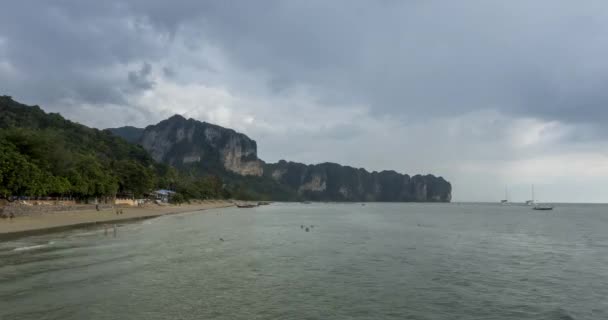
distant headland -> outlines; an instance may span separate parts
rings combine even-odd
[[[449,202],[451,198],[451,184],[443,178],[430,175],[410,175],[389,171],[374,172],[333,163],[325,163],[310,165],[282,160],[277,163],[266,163],[257,157],[257,142],[234,130],[177,115],[145,128],[125,127],[102,130],[95,129],[64,119],[60,114],[46,113],[37,106],[25,106],[6,96],[0,96],[0,198],[11,199],[18,197],[67,197],[79,199],[113,199],[119,196],[135,198],[141,197],[157,189],[168,189],[177,191],[176,201],[186,201],[190,199],[229,198],[249,200],[300,201],[350,201]]]

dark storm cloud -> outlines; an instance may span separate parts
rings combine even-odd
[[[11,93],[48,104],[65,98],[94,104],[109,103],[126,105],[125,94],[134,94],[133,90],[150,90],[154,84],[149,78],[150,68],[162,57],[176,35],[185,30],[194,30],[184,42],[194,44],[205,42],[216,46],[240,69],[268,74],[267,87],[275,92],[281,92],[291,87],[304,86],[327,104],[367,104],[375,115],[394,115],[408,118],[450,116],[478,110],[493,109],[506,114],[586,124],[608,121],[607,101],[608,60],[604,59],[608,51],[608,5],[601,1],[578,3],[567,1],[394,1],[168,1],[150,0],[118,1],[12,1],[0,14],[0,37],[5,38],[4,58],[19,73],[19,77],[0,76],[0,85]],[[143,66],[142,70],[125,69],[121,75],[107,74],[106,68],[117,64]],[[175,75],[180,70],[158,65],[166,77]]]
[[[130,71],[128,74],[128,79],[132,86],[136,89],[143,90],[147,90],[152,89],[154,85],[154,81],[150,79],[151,72],[153,67],[148,63],[144,63],[139,71]]]
[[[505,4],[485,1],[445,2],[386,2],[370,6],[368,2],[344,2],[340,6],[333,0],[303,5],[284,4],[270,9],[252,7],[209,18],[206,24],[239,62],[253,68],[263,66],[284,83],[305,83],[341,96],[344,100],[354,99],[368,103],[378,112],[411,115],[443,115],[483,109],[496,109],[506,113],[566,121],[591,122],[608,120],[606,104],[608,97],[607,83],[608,65],[603,57],[608,53],[608,18],[600,12],[606,12],[608,5],[590,2],[585,6],[560,1],[512,2]]]
[[[603,57],[608,53],[608,24],[607,5],[598,1],[575,4],[569,1],[502,2],[464,1],[450,3],[433,1],[301,1],[232,2],[223,1],[172,7],[166,12],[161,4],[135,5],[158,27],[176,31],[181,23],[199,26],[206,38],[221,46],[235,63],[252,70],[265,69],[271,76],[269,87],[280,91],[289,86],[308,85],[324,99],[336,103],[367,103],[377,112],[413,116],[440,116],[485,109],[496,109],[504,113],[580,123],[608,120],[606,84],[608,77],[608,64]]]
[[[69,100],[75,103],[105,104],[103,103],[125,104],[125,90],[134,88],[147,89],[141,77],[133,77],[126,71],[116,71],[111,68],[121,64],[137,63],[147,58],[153,59],[159,51],[158,44],[147,40],[137,20],[130,17],[121,5],[109,2],[90,2],[86,5],[81,1],[22,1],[5,4],[0,12],[0,39],[4,39],[4,55],[0,57],[8,63],[14,72],[0,74],[0,83],[5,94],[10,94],[30,102],[46,105],[58,103],[64,100]]]
[[[0,8],[0,94],[8,94],[23,102],[40,104],[48,111],[59,111],[72,120],[99,127],[152,124],[174,113],[191,113],[193,117],[237,129],[260,141],[260,156],[270,162],[282,158],[306,162],[333,161],[373,170],[392,169],[410,173],[431,172],[453,180],[458,199],[496,200],[507,183],[525,184],[526,196],[529,184],[562,176],[555,199],[572,199],[572,194],[596,194],[590,199],[603,199],[608,170],[603,152],[608,131],[602,124],[608,120],[608,5],[605,0],[575,2],[570,0],[502,1],[474,0],[451,1],[419,0],[310,0],[294,1],[114,0],[96,1],[74,0],[5,1]]]

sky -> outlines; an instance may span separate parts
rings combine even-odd
[[[177,114],[239,130],[258,142],[258,156],[269,163],[283,159],[307,163],[333,162],[374,170],[390,169],[409,174],[441,175],[453,184],[453,201],[499,201],[508,187],[510,200],[523,201],[530,198],[530,185],[535,184],[537,200],[548,202],[608,202],[608,130],[605,126],[608,115],[608,1],[515,0],[511,1],[464,0],[458,1],[412,0],[348,0],[266,1],[136,0],[130,1],[24,0],[3,2],[0,12],[0,92],[26,104],[38,104],[44,109],[96,128],[148,125]]]

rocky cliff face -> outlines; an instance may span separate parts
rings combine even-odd
[[[409,176],[392,171],[372,172],[332,163],[312,165],[283,161],[273,164],[266,164],[257,157],[257,146],[255,141],[240,133],[215,125],[181,117],[176,115],[155,125],[149,126],[144,129],[126,128],[109,129],[114,133],[125,137],[142,145],[156,161],[162,162],[178,167],[195,165],[207,172],[220,173],[228,171],[241,176],[256,176],[257,189],[261,188],[268,191],[251,190],[258,193],[269,192],[268,197],[274,200],[296,200],[292,198],[279,198],[275,192],[280,189],[283,195],[294,194],[300,199],[324,201],[398,201],[447,202],[451,201],[451,184],[442,178],[431,175],[421,175]],[[253,180],[241,181],[234,177],[230,177],[235,184],[244,185],[250,184]]]
[[[224,169],[242,175],[262,176],[263,172],[263,162],[257,158],[257,143],[246,136],[233,130],[207,123],[186,118],[176,115],[155,125],[149,126],[142,130],[140,136],[135,140],[147,150],[156,161],[166,163],[177,167],[181,167],[188,164],[200,164],[208,166],[220,166]],[[118,135],[130,134],[129,139],[134,140],[133,134],[136,130],[130,129],[118,128],[109,130]]]
[[[431,202],[449,202],[451,198],[451,184],[442,178],[431,175],[417,175],[412,177],[392,171],[372,172],[331,163],[326,163],[314,165],[307,165],[299,163],[281,161],[275,164],[266,164],[265,169],[265,176],[273,179],[282,184],[286,184],[296,190],[305,199],[324,201],[408,201]]]

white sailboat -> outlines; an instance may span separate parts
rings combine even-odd
[[[509,203],[508,190],[506,186],[505,187],[505,198],[499,202],[504,205],[504,204],[508,204]]]
[[[524,203],[529,206],[535,205],[534,189],[534,185],[532,185],[531,188],[531,200],[528,200]]]
[[[534,202],[534,198],[532,204],[534,205],[533,209],[536,210],[553,210],[554,207],[552,205],[548,204],[538,204]],[[534,189],[532,189],[532,193],[533,191],[534,192]],[[534,197],[534,193],[533,193],[533,197]]]
[[[553,206],[548,204],[537,204],[532,208],[535,210],[553,210]]]

